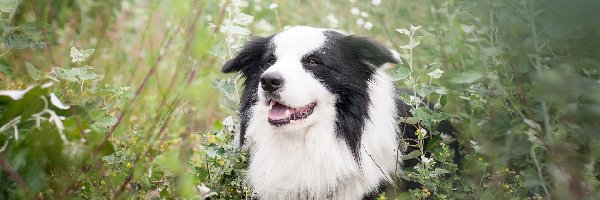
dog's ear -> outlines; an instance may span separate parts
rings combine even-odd
[[[400,61],[399,57],[395,56],[391,51],[382,45],[376,42],[364,37],[350,35],[342,38],[340,41],[343,47],[349,52],[351,57],[359,60],[365,62],[372,64],[375,66],[379,67],[384,64],[388,63],[392,63],[396,64]]]
[[[250,66],[258,65],[258,63],[265,52],[270,38],[259,37],[255,37],[244,46],[241,51],[238,52],[236,56],[225,63],[221,70],[224,73],[228,73],[242,71],[247,67]]]

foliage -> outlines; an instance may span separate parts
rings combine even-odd
[[[246,152],[234,146],[239,96],[239,79],[219,74],[219,68],[253,35],[268,35],[292,25],[308,25],[335,28],[370,37],[383,42],[400,54],[403,62],[388,71],[398,87],[407,89],[398,96],[410,104],[412,117],[398,119],[416,127],[418,138],[414,144],[417,151],[407,152],[403,159],[416,158],[420,163],[397,172],[397,182],[413,181],[423,185],[418,189],[408,190],[393,186],[378,199],[595,199],[600,198],[600,143],[598,137],[600,110],[600,40],[600,17],[597,13],[600,3],[582,0],[420,1],[270,1],[263,0],[181,1],[108,0],[103,1],[1,0],[0,5],[0,87],[0,199],[56,198],[153,199],[161,198],[212,199],[246,199],[252,195],[243,179],[248,159]],[[435,131],[442,120],[450,120],[456,131],[452,134]],[[462,155],[461,163],[454,163],[454,155]],[[459,152],[452,148],[452,141],[460,144]]]

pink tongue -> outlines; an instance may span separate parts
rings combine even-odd
[[[269,118],[275,120],[284,119],[288,117],[285,113],[289,108],[281,104],[277,103],[270,109],[269,114]]]

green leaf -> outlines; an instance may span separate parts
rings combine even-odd
[[[21,119],[29,119],[31,115],[41,111],[44,107],[44,101],[40,97],[48,94],[48,88],[42,88],[39,86],[35,86],[23,91],[25,92],[21,97],[16,100],[12,99],[8,99],[6,103],[6,108],[3,112],[0,118],[0,124],[5,124],[9,121],[21,115]]]
[[[446,95],[448,93],[448,89],[442,86],[438,87],[436,87],[435,92],[436,93],[442,95]]]
[[[420,96],[424,98],[433,93],[437,90],[437,87],[433,86],[427,86],[423,87],[416,92],[420,95]]]
[[[426,108],[417,108],[419,109],[414,109],[410,111],[416,118],[420,119],[425,126],[426,127],[430,127],[434,118],[433,114],[431,113],[434,112]]]
[[[26,70],[29,76],[33,79],[37,81],[41,79],[41,74],[34,65],[28,62],[25,62],[26,68]]]
[[[117,119],[109,114],[107,110],[105,109],[98,109],[90,114],[91,118],[94,122],[91,126],[91,127],[99,132],[103,132],[107,131],[109,126],[115,125],[117,123]]]
[[[421,151],[419,150],[415,150],[413,151],[408,154],[403,156],[402,159],[403,160],[407,160],[411,159],[416,158],[422,155]]]
[[[390,77],[392,78],[392,81],[396,81],[403,80],[409,77],[411,72],[410,71],[408,68],[404,67],[395,67],[397,68],[390,73]]]
[[[420,43],[421,42],[417,39],[410,38],[412,39],[410,40],[409,44],[400,46],[400,48],[405,49],[412,49],[419,45]]]
[[[5,60],[0,58],[0,73],[1,73],[9,77],[13,77],[15,76],[13,71],[6,61]]]
[[[215,79],[212,83],[215,88],[219,90],[222,94],[224,94],[227,99],[235,101],[238,99],[237,96],[236,84],[235,79],[231,78],[233,79],[229,79],[221,80]]]
[[[3,0],[1,1],[0,2],[0,11],[4,12],[8,12],[8,13],[12,12],[16,9],[18,5],[18,1],[16,0]]]
[[[219,45],[215,45],[210,49],[209,54],[210,54],[217,57],[222,59],[224,60],[226,58],[227,54],[226,50],[223,46]]]
[[[492,57],[500,55],[503,53],[502,49],[498,47],[487,47],[489,48],[484,48],[482,51],[482,52],[485,56]]]
[[[52,79],[56,81],[63,80],[65,80],[69,82],[80,82],[88,80],[96,80],[104,78],[104,77],[105,76],[96,74],[91,70],[94,69],[90,66],[83,66],[85,67],[66,69],[57,67],[53,67],[49,74],[48,73],[48,78]]]
[[[95,51],[95,49],[93,49],[79,50],[74,47],[72,47],[70,51],[70,56],[72,59],[72,61],[73,63],[78,62],[82,62],[88,59]]]
[[[29,36],[25,35],[17,35],[13,33],[8,33],[10,34],[6,34],[3,38],[3,41],[6,47],[10,49],[23,49],[27,48],[36,49],[40,49],[44,48],[45,44],[42,42],[38,42],[30,38]]]
[[[401,123],[416,125],[420,120],[418,118],[412,117],[400,117],[397,121]]]
[[[473,83],[482,78],[482,74],[480,72],[474,71],[466,71],[454,76],[451,80],[451,82],[461,84],[468,84]]]

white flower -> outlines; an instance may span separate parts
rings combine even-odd
[[[366,22],[364,25],[364,28],[368,30],[372,30],[371,29],[373,26],[374,25],[370,22]]]
[[[364,25],[365,23],[364,19],[360,18],[359,17],[356,21],[356,24],[360,26]]]
[[[369,16],[367,12],[362,12],[359,14],[363,17],[367,18]]]
[[[233,20],[234,23],[241,25],[246,25],[251,24],[254,18],[253,16],[245,14],[246,13],[238,13]]]
[[[272,3],[269,5],[269,9],[273,10],[274,9],[278,8],[278,4],[276,3]]]
[[[423,128],[420,129],[422,134],[427,134],[428,133],[427,130],[426,130]]]
[[[256,4],[254,7],[255,12],[256,11],[260,11],[258,12],[262,11],[262,6],[260,4]]]
[[[272,32],[275,30],[274,26],[264,19],[260,19],[255,25],[256,28],[263,32],[268,32],[266,33]]]
[[[421,156],[421,160],[424,162],[422,163],[429,164],[433,162],[433,158],[428,158],[424,156]]]
[[[376,6],[380,5],[381,4],[381,0],[372,0],[371,3],[372,4]]]
[[[441,133],[440,135],[443,141],[447,141],[453,138],[452,137],[452,136],[448,134],[445,133]]]
[[[354,15],[359,15],[360,14],[360,10],[358,8],[354,7],[351,9],[351,14]]]
[[[337,27],[338,25],[338,21],[333,14],[330,14],[326,16],[327,20],[330,22],[330,26],[333,27]]]
[[[210,192],[210,188],[207,187],[203,184],[199,185],[198,184],[197,188],[199,191],[201,196],[205,196],[206,195]]]
[[[234,121],[232,116],[227,116],[223,121],[223,125],[226,127],[229,132],[233,132],[234,130]]]
[[[420,103],[421,101],[421,99],[419,97],[411,95],[409,95],[409,100],[408,102],[412,105],[416,105]]]
[[[439,69],[436,69],[433,71],[426,74],[429,75],[431,78],[436,79],[440,78],[444,72],[445,71],[443,71]]]
[[[246,1],[242,0],[233,0],[232,3],[234,7],[248,7],[249,5],[250,4]]]
[[[473,140],[469,140],[470,143],[473,148],[476,152],[482,152],[482,147],[477,144],[479,143]]]

